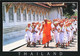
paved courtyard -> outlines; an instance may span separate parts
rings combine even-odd
[[[13,52],[16,51],[78,51],[78,40],[77,42],[78,38],[79,37],[75,36],[74,40],[75,41],[71,43],[69,47],[68,45],[67,49],[66,47],[64,48],[58,47],[57,49],[55,46],[55,42],[50,42],[49,47],[47,48],[43,48],[43,45],[38,45],[37,43],[36,47],[28,47],[25,45],[17,49],[13,50]]]

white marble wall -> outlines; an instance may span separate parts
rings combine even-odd
[[[14,22],[11,22],[10,24],[9,19],[9,13],[7,12],[6,14],[6,6],[4,5],[2,6],[5,6],[5,22],[3,22],[3,28],[7,28],[12,27],[16,25],[21,25],[25,24],[23,25],[27,24],[28,21],[28,14],[26,13],[27,18],[26,16],[27,20],[27,21],[23,21],[23,13],[20,12],[21,16],[21,22],[17,22],[17,15],[14,11],[14,7],[13,5],[13,10],[14,14],[13,12],[14,16]],[[45,19],[46,17],[52,20],[53,19],[60,18],[61,20],[61,15],[58,11],[58,7],[55,7],[51,9],[48,17],[48,13],[47,16],[45,14],[44,17]],[[31,14],[31,21],[29,22],[33,22],[33,14]],[[44,18],[40,18],[40,14],[38,18],[39,18],[38,22],[39,20],[41,23],[42,20],[39,19],[42,19]],[[37,22],[36,18],[37,19],[36,13],[35,15],[35,22],[36,20]],[[21,7],[20,10],[21,12]],[[41,17],[43,16],[42,14]],[[26,10],[27,12],[27,9]]]
[[[58,7],[54,8],[53,7],[50,11],[49,15],[49,19],[54,20],[52,19],[60,18],[61,20],[61,15],[59,11],[58,13]]]
[[[3,28],[8,28],[12,27],[16,25],[23,25],[27,24],[28,21],[28,14],[26,12],[27,18],[26,16],[27,20],[27,21],[23,21],[23,13],[20,12],[21,16],[21,21],[19,22],[17,22],[17,13],[14,12],[14,7],[13,5],[13,10],[14,14],[13,12],[14,16],[14,22],[11,22],[10,24],[9,19],[9,12],[6,12],[6,5],[5,8],[5,21],[7,21],[3,23]],[[31,14],[31,21],[29,22],[33,22],[33,14]],[[35,19],[37,22],[36,18],[37,20],[36,13],[35,15]],[[40,15],[39,14],[39,19],[40,19]],[[21,10],[20,9],[20,11],[21,11]],[[26,9],[26,11],[27,11],[27,10]],[[39,21],[40,21],[40,20],[39,20]]]

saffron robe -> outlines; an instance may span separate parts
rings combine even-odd
[[[51,40],[51,30],[50,32],[51,28],[51,22],[47,22],[47,24],[44,24],[43,35],[42,44],[45,44]]]

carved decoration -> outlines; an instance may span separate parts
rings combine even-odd
[[[23,13],[23,12],[26,8],[26,4],[23,4],[21,9],[21,13]]]
[[[27,8],[27,14],[28,14],[30,10]]]
[[[10,3],[6,5],[6,11],[7,13],[12,6],[12,3]]]
[[[20,3],[16,3],[18,4],[15,4],[15,13],[16,13],[18,9],[19,9],[21,4]]]
[[[35,14],[38,14],[38,11],[36,9]]]
[[[32,15],[34,11],[35,10],[32,10]]]

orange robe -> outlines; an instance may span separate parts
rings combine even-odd
[[[44,24],[44,25],[43,35],[42,44],[44,44],[50,41],[51,39],[51,22],[46,23],[48,24]]]

